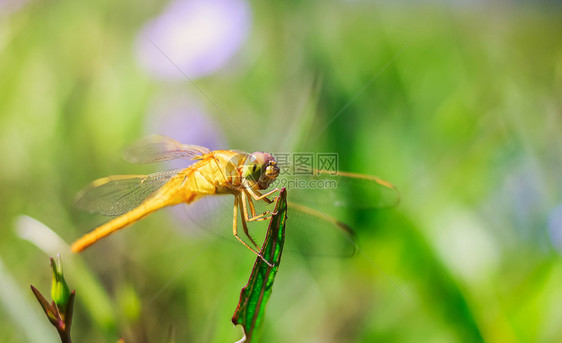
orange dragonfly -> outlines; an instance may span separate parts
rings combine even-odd
[[[263,152],[246,153],[234,150],[211,150],[201,146],[182,144],[169,137],[156,135],[147,137],[125,150],[125,159],[135,163],[148,163],[161,162],[176,159],[189,159],[197,162],[186,168],[159,172],[148,175],[126,175],[105,177],[95,181],[77,194],[76,206],[89,211],[117,217],[91,231],[73,243],[71,247],[73,252],[81,251],[107,236],[130,225],[151,213],[164,207],[185,203],[190,204],[207,196],[230,194],[234,196],[233,222],[232,231],[237,240],[270,265],[259,252],[258,246],[249,233],[247,222],[267,220],[274,214],[270,211],[256,212],[254,201],[269,204],[277,201],[267,198],[279,191],[278,187],[268,190],[272,185],[289,186],[296,184],[291,178],[278,178],[280,171],[278,163],[271,154]],[[361,190],[359,195],[360,203],[376,207],[391,205],[399,200],[398,193],[393,185],[376,177],[349,173],[339,173],[335,175],[329,171],[315,170],[315,181],[336,182],[340,184],[350,183]],[[303,200],[310,197],[311,189],[300,192],[288,190],[290,211],[294,210],[320,221],[336,227],[344,232],[351,233],[351,228],[321,211],[302,205]],[[238,216],[239,212],[244,234],[253,246],[245,242],[238,233]],[[291,193],[304,194],[305,198],[298,202],[291,201]],[[330,199],[322,189],[322,200]],[[379,203],[374,203],[375,197]]]

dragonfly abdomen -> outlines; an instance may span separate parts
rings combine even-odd
[[[82,251],[99,240],[117,231],[126,227],[140,219],[157,210],[167,206],[178,204],[178,200],[160,193],[148,199],[140,205],[132,210],[96,228],[79,239],[72,244],[71,249],[74,252]]]

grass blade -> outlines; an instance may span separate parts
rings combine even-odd
[[[232,321],[235,325],[242,325],[244,332],[244,336],[240,342],[251,342],[257,331],[260,327],[264,317],[266,304],[271,294],[272,288],[281,258],[285,236],[285,224],[287,217],[287,194],[285,189],[283,188],[280,193],[275,209],[276,215],[272,216],[264,243],[261,250],[261,254],[275,266],[271,267],[260,258],[256,258],[250,277],[246,286],[241,290],[240,299],[237,307],[233,316]]]

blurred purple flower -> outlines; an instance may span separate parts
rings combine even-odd
[[[528,162],[519,168],[514,169],[510,175],[506,179],[505,189],[506,195],[509,200],[512,207],[512,216],[519,229],[523,231],[530,230],[529,234],[534,235],[531,228],[535,228],[540,221],[543,220],[547,206],[546,202],[547,196],[542,176],[537,166],[530,162]]]
[[[548,224],[548,229],[552,243],[559,253],[562,253],[562,205],[559,205],[551,211],[548,217],[547,226]]]
[[[183,75],[174,65],[180,68],[189,78],[197,78],[216,71],[224,65],[235,53],[248,36],[251,19],[250,8],[245,0],[209,0],[205,1],[185,0],[174,0],[164,11],[160,16],[147,23],[140,33],[137,46],[138,57],[143,67],[156,77],[167,79],[184,79]]]
[[[490,227],[496,227],[501,237],[501,241],[505,244],[519,244],[523,241],[525,245],[543,249],[547,248],[547,232],[543,222],[550,207],[549,200],[549,189],[538,165],[530,160],[523,160],[519,165],[511,168],[508,174],[503,176],[503,180],[489,198],[482,203],[482,210]]]
[[[15,12],[24,6],[28,1],[26,0],[0,0],[0,17],[4,15],[8,15],[14,12]]]

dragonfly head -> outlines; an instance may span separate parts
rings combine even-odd
[[[267,189],[272,182],[276,179],[279,174],[279,170],[275,158],[270,154],[263,152],[254,152],[248,156],[242,167],[242,175],[252,186],[256,186],[261,190]]]

